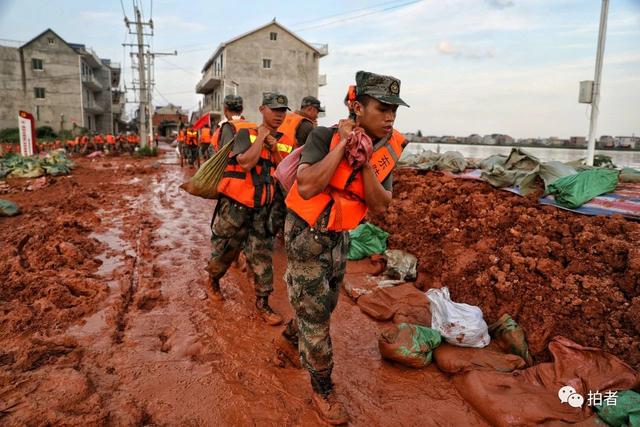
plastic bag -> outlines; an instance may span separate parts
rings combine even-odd
[[[378,342],[380,352],[383,358],[394,361],[413,368],[422,368],[427,366],[431,363],[433,350],[441,344],[441,338],[438,331],[422,326],[405,323],[390,326],[383,331]]]
[[[438,330],[448,343],[460,346],[480,348],[485,347],[490,343],[490,338],[487,325],[483,318],[482,310],[478,307],[462,303],[458,303],[451,301],[448,287],[440,289],[429,289],[426,294],[430,302],[430,310],[432,314],[432,328]]]
[[[374,254],[379,254],[385,252],[387,245],[387,239],[389,234],[380,228],[369,223],[360,224],[356,229],[349,231],[349,245],[348,260],[359,260]]]
[[[415,281],[417,278],[417,258],[413,255],[400,250],[386,250],[384,253],[386,261],[386,268],[383,274],[391,279],[407,281]]]
[[[504,351],[519,356],[530,366],[534,363],[530,354],[524,332],[522,329],[508,314],[505,314],[489,327],[494,343],[498,343],[499,347]]]
[[[595,407],[598,417],[605,421],[608,425],[616,427],[633,427],[640,426],[640,394],[630,390],[618,392],[615,400],[615,404],[604,405],[599,405]]]
[[[614,191],[618,183],[618,179],[619,171],[610,169],[590,169],[571,175],[559,178],[552,183],[548,189],[549,193],[553,194],[557,203],[562,206],[570,208],[576,208],[581,206],[592,199],[600,195]]]

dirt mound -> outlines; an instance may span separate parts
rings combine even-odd
[[[424,288],[449,286],[453,300],[480,306],[489,324],[507,312],[524,328],[534,357],[537,361],[550,360],[545,346],[554,335],[563,335],[585,346],[599,347],[620,357],[636,368],[640,368],[640,233],[640,224],[618,217],[589,217],[566,212],[553,207],[539,205],[535,196],[525,198],[492,188],[486,183],[454,179],[437,173],[423,173],[405,169],[397,172],[394,178],[394,198],[388,214],[370,219],[390,233],[389,247],[409,251],[419,258],[419,284]]]

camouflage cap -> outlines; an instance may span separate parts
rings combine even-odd
[[[288,100],[286,96],[277,92],[264,92],[263,95],[262,105],[266,106],[272,109],[286,108],[287,110],[291,110],[288,106]]]
[[[312,96],[307,96],[302,99],[301,105],[301,109],[308,106],[312,106],[318,109],[319,112],[325,112],[325,110],[323,106],[322,108],[320,101],[316,98]]]
[[[236,95],[228,94],[230,95],[226,95],[223,102],[225,107],[226,107],[232,110],[238,110],[243,108],[243,101],[242,97]]]
[[[400,80],[394,77],[382,75],[364,71],[358,71],[356,74],[356,96],[367,95],[379,101],[387,104],[409,106],[399,97],[400,91]]]

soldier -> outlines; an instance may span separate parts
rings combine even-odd
[[[273,175],[276,164],[280,161],[283,151],[290,151],[294,143],[277,130],[285,115],[288,105],[286,96],[272,92],[263,93],[263,101],[260,109],[263,119],[262,124],[256,128],[237,130],[229,162],[218,188],[220,194],[212,222],[212,255],[207,267],[215,301],[223,299],[220,287],[220,281],[237,255],[240,249],[244,249],[248,265],[254,284],[256,296],[256,307],[261,318],[270,325],[279,325],[282,321],[281,316],[274,312],[269,305],[268,299],[273,289],[273,271],[272,260],[273,236],[267,228],[267,220],[275,189]]]
[[[194,164],[195,164],[197,160],[199,164],[198,153],[198,132],[191,126],[189,126],[186,131],[186,137],[185,146],[187,159],[189,164],[191,168],[194,168]]]
[[[288,113],[282,125],[280,126],[279,131],[287,135],[290,139],[294,139],[299,147],[304,145],[309,134],[317,124],[317,119],[319,112],[324,112],[325,110],[321,105],[319,100],[311,95],[303,98],[301,104],[301,108],[297,111],[292,113]]]
[[[203,128],[200,131],[200,145],[199,147],[200,155],[205,161],[209,159],[212,155],[211,142],[211,130],[209,124],[205,124]]]
[[[257,127],[257,124],[246,120],[242,115],[243,109],[243,99],[239,96],[230,94],[225,96],[223,103],[224,107],[223,112],[225,119],[219,123],[217,128],[212,137],[212,145],[214,150],[217,151],[223,146],[230,141],[239,129],[245,128],[249,129]]]
[[[302,364],[310,373],[314,403],[320,416],[330,424],[340,424],[348,422],[348,414],[334,391],[331,376],[333,365],[332,348],[330,334],[330,318],[338,300],[339,286],[344,277],[348,248],[348,231],[355,228],[364,218],[368,209],[375,213],[383,213],[391,202],[392,172],[406,142],[404,137],[393,128],[398,105],[406,105],[399,96],[401,82],[393,77],[359,71],[356,75],[356,98],[352,104],[355,120],[341,120],[337,128],[317,127],[309,136],[303,150],[296,181],[286,198],[287,214],[285,225],[285,246],[287,254],[287,269],[285,274],[290,302],[294,310],[294,321],[289,324],[285,334],[293,342],[297,341]],[[345,148],[349,134],[355,127],[360,127],[373,140],[374,152],[370,160],[360,168],[354,170],[345,159]]]

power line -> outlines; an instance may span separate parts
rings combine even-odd
[[[126,20],[126,14],[124,5],[123,0],[120,0],[121,5],[123,14]]]
[[[164,62],[175,67],[175,68],[191,75],[194,75],[200,77],[200,75],[199,73],[195,73],[173,63],[163,58],[158,58],[160,59]]]
[[[312,29],[320,28],[337,24],[343,22],[349,21],[355,19],[373,15],[397,9],[406,6],[418,3],[424,0],[414,0],[378,10],[336,20],[330,21],[326,23],[321,24],[308,27],[295,29],[295,31],[304,31]]]
[[[322,21],[339,16],[341,16],[364,10],[370,10],[378,7],[396,3],[404,0],[391,0],[393,1],[388,1],[376,4],[361,8],[349,10],[350,11],[343,11],[343,12],[318,18],[315,18],[307,20],[294,23],[293,27],[311,22],[315,22]]]

